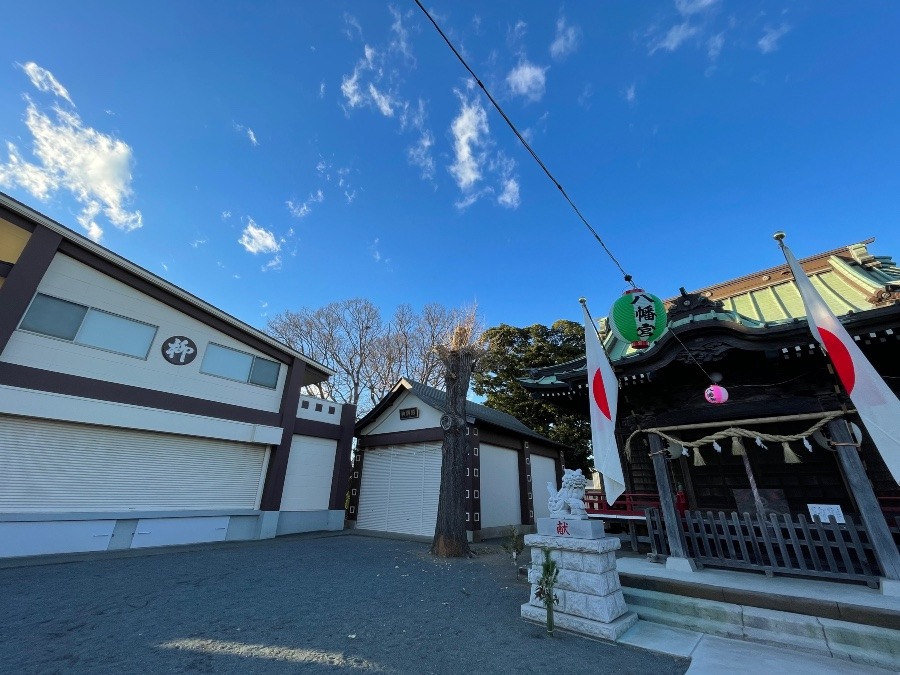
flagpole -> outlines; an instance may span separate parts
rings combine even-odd
[[[601,346],[608,359],[609,355],[603,343],[603,341],[595,322],[587,306],[586,298],[582,297],[579,298],[579,302],[583,307],[585,312],[590,320],[592,327],[593,327]]]

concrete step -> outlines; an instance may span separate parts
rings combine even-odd
[[[634,588],[624,587],[623,591],[628,607],[638,615],[641,620],[705,634],[750,641],[828,656],[896,671],[900,662],[900,630],[787,612]]]

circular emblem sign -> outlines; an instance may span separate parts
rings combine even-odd
[[[197,349],[196,345],[190,338],[182,336],[174,336],[165,340],[161,348],[162,354],[166,361],[174,365],[186,365],[192,362],[195,358],[197,354]]]

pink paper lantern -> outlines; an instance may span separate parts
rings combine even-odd
[[[723,387],[716,384],[712,384],[704,391],[704,396],[707,401],[712,404],[721,404],[727,402],[728,398],[728,391]]]

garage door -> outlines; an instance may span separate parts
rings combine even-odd
[[[9,512],[186,509],[257,509],[267,451],[265,446],[235,442],[33,419],[0,415],[0,511]]]
[[[556,471],[556,463],[554,459],[532,454],[531,458],[533,501],[535,514],[535,518],[547,518],[550,514],[548,503],[549,499],[547,483],[551,482],[557,491],[560,486],[557,480]]]
[[[366,449],[361,478],[357,528],[431,537],[434,533],[440,484],[441,458],[441,445],[437,443],[421,443]]]
[[[521,510],[518,461],[520,456],[518,451],[480,443],[480,469],[481,528],[487,528],[521,524]]]

